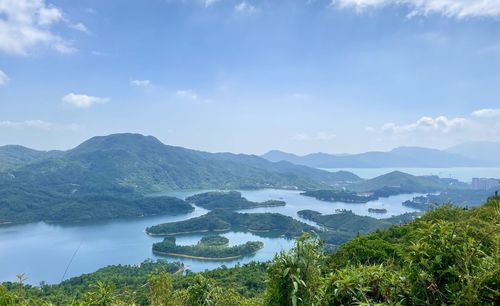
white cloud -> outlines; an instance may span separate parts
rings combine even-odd
[[[463,118],[448,118],[445,116],[440,116],[435,118],[429,117],[423,117],[419,119],[415,122],[408,124],[399,125],[395,123],[387,123],[382,126],[381,130],[385,132],[391,132],[397,134],[401,134],[414,132],[418,131],[429,132],[433,132],[448,133],[454,130],[462,128],[467,124],[467,119]]]
[[[197,101],[199,98],[198,94],[195,91],[187,89],[188,90],[178,90],[175,94],[176,97],[182,99],[193,101]]]
[[[477,110],[471,113],[472,116],[482,118],[491,118],[500,117],[500,109],[479,109],[481,110]]]
[[[151,81],[149,80],[131,80],[130,83],[131,85],[139,87],[147,88],[152,86],[153,85]]]
[[[0,86],[4,86],[8,83],[10,79],[7,75],[8,74],[4,73],[1,69],[0,72]]]
[[[77,94],[72,93],[65,95],[62,99],[63,103],[69,105],[79,108],[88,108],[96,104],[101,104],[109,102],[109,98],[106,98],[91,96],[83,94]]]
[[[411,10],[408,15],[410,17],[418,15],[426,15],[434,13],[440,14],[447,17],[461,18],[472,17],[495,17],[500,16],[500,1],[496,0],[332,0],[332,4],[341,8],[353,8],[359,11],[361,11],[371,7],[379,7],[393,5],[400,5],[409,7]]]
[[[393,144],[444,147],[467,141],[500,141],[500,125],[498,118],[500,118],[500,109],[480,109],[470,113],[470,115],[465,117],[455,117],[451,118],[444,116],[432,117],[424,116],[414,122],[408,123],[396,123],[392,122],[386,123],[378,128],[369,127],[365,128],[365,132],[370,134],[370,138],[390,141]]]
[[[234,10],[239,13],[254,13],[257,11],[256,7],[250,4],[245,1],[242,1],[242,2],[236,5],[235,4]]]
[[[80,31],[85,33],[89,33],[88,29],[87,28],[84,24],[80,23],[75,23],[77,24],[70,24],[69,27],[75,30]]]
[[[45,4],[45,0],[0,0],[0,51],[12,54],[25,55],[33,48],[40,45],[47,46],[61,53],[70,53],[77,50],[69,43],[52,31],[52,26],[64,20],[63,13],[60,9],[54,6]]]
[[[5,121],[0,121],[0,128],[25,128],[44,129],[48,129],[54,126],[53,125],[52,123],[41,120],[33,120],[17,121],[3,120]]]

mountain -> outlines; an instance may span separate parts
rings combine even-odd
[[[7,184],[29,186],[55,191],[65,194],[74,193],[93,193],[107,191],[129,191],[145,193],[179,189],[223,189],[272,187],[277,188],[295,188],[306,189],[324,186],[335,186],[357,181],[361,179],[350,172],[331,173],[285,162],[273,163],[256,156],[225,153],[208,153],[164,144],[154,137],[137,134],[113,134],[115,135],[93,137],[73,149],[40,160],[36,159],[8,172],[0,173],[0,186]]]
[[[395,167],[452,167],[483,166],[489,164],[481,159],[476,159],[472,156],[464,156],[448,152],[435,149],[416,147],[399,147],[387,152],[369,152],[358,154],[349,154],[335,155],[323,153],[315,153],[302,156],[275,150],[260,156],[272,162],[283,161],[288,161],[297,164],[318,168],[372,168]]]
[[[441,178],[434,176],[416,176],[398,171],[394,171],[389,173],[349,186],[350,190],[361,192],[373,191],[388,187],[394,187],[402,190],[400,193],[424,193],[433,192],[450,188],[465,188],[467,185],[458,181],[453,179]]]
[[[39,160],[53,156],[55,156],[60,153],[57,151],[40,151],[27,148],[22,146],[16,145],[7,145],[5,146],[0,146],[0,171],[11,169]]]
[[[446,152],[463,156],[467,158],[472,158],[483,161],[493,166],[500,166],[500,142],[467,142],[446,149]]]

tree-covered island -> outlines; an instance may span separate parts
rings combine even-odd
[[[195,245],[176,245],[176,237],[168,236],[161,242],[153,244],[152,250],[155,254],[190,258],[206,260],[229,260],[236,259],[253,254],[263,247],[263,243],[259,241],[249,241],[243,244],[232,246],[228,246],[228,239],[221,236],[208,236],[203,238]]]
[[[237,191],[222,192],[220,191],[214,191],[194,195],[187,198],[186,197],[186,201],[209,210],[220,209],[237,210],[254,208],[261,207],[269,207],[284,206],[287,204],[283,201],[274,200],[270,200],[263,202],[254,202],[250,201],[243,197],[241,193]]]
[[[146,229],[147,234],[158,236],[173,236],[181,234],[215,232],[236,231],[253,232],[259,235],[270,236],[278,236],[295,237],[299,236],[304,232],[315,231],[315,228],[290,217],[275,213],[239,213],[226,210],[214,210],[202,216],[178,222],[166,223],[153,226]]]

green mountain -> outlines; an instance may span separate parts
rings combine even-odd
[[[350,190],[361,192],[375,191],[387,187],[398,188],[402,191],[399,193],[412,193],[416,192],[423,193],[437,191],[452,188],[465,188],[466,184],[453,179],[440,178],[436,176],[416,176],[398,171],[394,171],[389,173],[367,180],[358,183],[349,187]]]
[[[0,146],[0,171],[4,171],[17,168],[24,165],[32,162],[37,161],[53,156],[56,156],[61,153],[58,151],[40,151],[27,148],[22,146],[16,145],[8,145],[4,146]]]
[[[110,136],[93,137],[75,148],[61,153],[56,156],[30,162],[7,173],[0,174],[0,182],[34,186],[64,193],[92,193],[107,190],[125,189],[136,192],[147,193],[168,190],[213,188],[224,189],[272,187],[277,188],[292,188],[307,189],[322,186],[335,186],[361,180],[355,175],[348,172],[331,173],[285,162],[273,163],[256,156],[224,153],[215,154],[166,145],[154,137],[135,134],[115,134]]]

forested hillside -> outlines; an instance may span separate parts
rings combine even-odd
[[[263,188],[303,189],[332,188],[359,181],[360,177],[348,172],[340,172],[332,173],[285,162],[273,163],[256,156],[221,153],[215,154],[166,145],[154,137],[137,134],[115,134],[110,136],[94,137],[71,150],[43,152],[16,146],[0,147],[0,224],[40,221],[65,222],[99,219],[141,216],[155,214],[169,214],[187,211],[165,206],[163,211],[155,208],[152,212],[144,205],[133,202],[150,193],[184,189],[214,189]],[[270,202],[263,206],[280,205],[284,203]],[[251,202],[247,202],[241,205],[249,206]]]
[[[223,306],[240,305],[456,305],[496,305],[500,297],[500,197],[491,197],[485,205],[468,210],[445,205],[429,212],[409,224],[392,227],[355,238],[342,246],[334,253],[325,252],[316,238],[307,235],[298,240],[295,247],[287,253],[279,253],[270,263],[253,263],[233,268],[223,268],[200,273],[183,273],[183,267],[178,264],[146,262],[138,266],[111,266],[90,274],[74,278],[57,285],[43,285],[39,288],[13,283],[6,283],[0,286],[0,305],[219,305]]]

